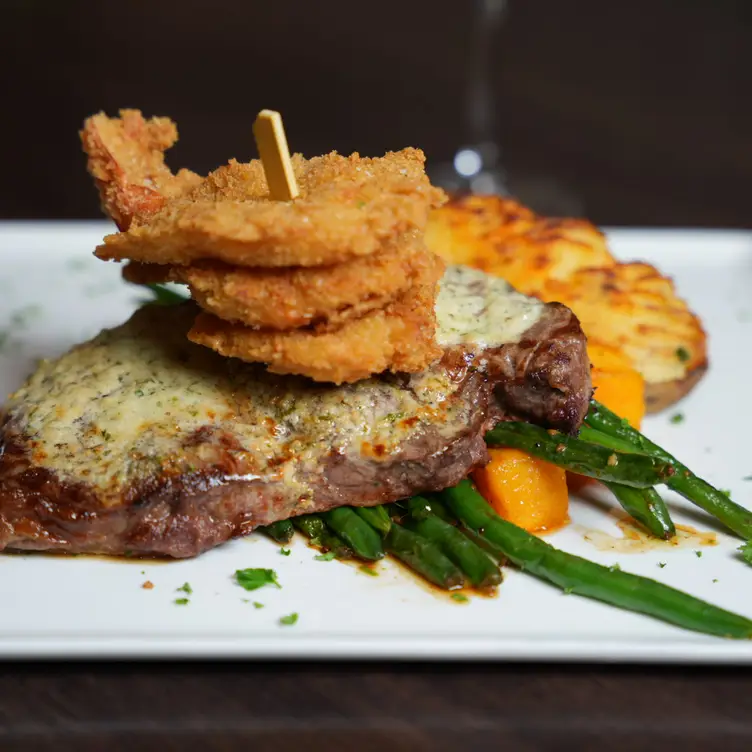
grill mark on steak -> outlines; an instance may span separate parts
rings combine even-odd
[[[261,368],[223,359],[186,341],[183,336],[194,314],[191,305],[175,308],[148,307],[136,313],[131,321],[74,350],[91,371],[103,357],[121,358],[123,338],[135,337],[170,352],[171,361],[190,371],[205,385],[215,382],[206,414],[194,420],[182,409],[175,409],[176,435],[159,438],[154,419],[144,421],[144,435],[167,456],[153,457],[139,444],[140,457],[128,457],[122,478],[99,473],[103,451],[83,405],[67,411],[55,435],[62,439],[75,430],[76,450],[95,464],[63,469],[68,450],[60,449],[60,467],[49,461],[53,448],[39,439],[53,418],[29,418],[35,412],[59,413],[54,395],[62,372],[45,365],[29,382],[45,393],[32,405],[29,384],[9,403],[0,434],[0,548],[189,557],[276,520],[346,504],[370,505],[451,486],[488,459],[483,434],[499,420],[517,418],[575,433],[583,419],[592,392],[584,337],[575,316],[565,307],[552,303],[518,343],[473,352],[463,347],[447,348],[441,361],[417,376],[387,375],[348,387],[321,387],[293,377],[272,377]],[[101,375],[107,389],[126,378],[128,361]],[[340,405],[337,414],[312,422],[312,405]],[[259,445],[251,448],[238,422],[261,417],[251,433]],[[274,390],[296,395],[292,408],[277,400]],[[140,352],[148,359],[150,350],[145,344]]]

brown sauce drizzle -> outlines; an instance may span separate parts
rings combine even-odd
[[[628,517],[619,515],[616,523],[622,533],[621,538],[599,530],[587,530],[584,534],[584,539],[601,551],[614,551],[618,553],[635,554],[653,550],[667,550],[681,548],[695,549],[699,547],[714,546],[718,544],[716,533],[699,531],[691,526],[681,525],[676,525],[676,536],[672,539],[667,541],[656,538],[635,523]]]

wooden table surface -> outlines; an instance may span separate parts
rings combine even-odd
[[[516,751],[572,749],[585,750],[749,750],[752,740],[752,674],[746,668],[694,667],[439,664],[322,664],[238,662],[228,663],[1,664],[0,694],[0,750],[158,751],[183,750],[355,750],[422,751],[501,749]]]

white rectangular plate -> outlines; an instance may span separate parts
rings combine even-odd
[[[178,657],[504,659],[591,661],[711,662],[752,663],[752,644],[705,637],[559,591],[510,569],[497,597],[462,604],[431,592],[406,572],[389,563],[379,564],[379,577],[370,577],[352,566],[314,560],[315,552],[296,539],[287,558],[270,542],[254,534],[187,561],[160,563],[92,558],[0,555],[0,657]],[[619,258],[650,260],[675,278],[680,292],[700,315],[710,335],[711,372],[695,392],[680,405],[685,421],[671,424],[668,414],[645,421],[645,432],[745,505],[752,501],[752,454],[745,430],[752,424],[752,401],[745,396],[752,363],[752,234],[731,232],[613,230],[609,236]],[[122,323],[145,294],[120,281],[118,265],[98,262],[90,252],[110,226],[100,222],[83,223],[0,223],[0,388],[5,394],[17,387],[39,357],[53,357],[102,328]],[[599,550],[584,538],[589,529],[621,535],[607,506],[574,500],[571,506],[572,524],[548,538],[554,545],[596,561],[661,580],[730,609],[752,616],[752,571],[735,552],[739,541],[720,532],[717,547],[668,548],[633,554]],[[269,567],[276,570],[283,589],[264,588],[248,594],[232,581],[236,568]],[[716,530],[711,520],[691,510],[679,498],[669,497],[676,519],[704,530]],[[188,606],[174,604],[184,581],[194,588]],[[294,626],[280,625],[279,618],[296,611],[300,617]],[[155,585],[150,591],[141,587],[147,579]]]

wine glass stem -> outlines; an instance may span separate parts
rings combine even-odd
[[[475,0],[472,36],[472,45],[467,75],[466,92],[466,129],[471,144],[479,146],[486,144],[493,144],[494,140],[495,111],[493,94],[489,79],[490,67],[490,54],[495,35],[501,23],[507,4],[507,0]]]

